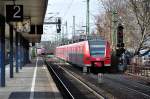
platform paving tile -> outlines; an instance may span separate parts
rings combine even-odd
[[[23,69],[18,72],[20,73],[14,73],[14,78],[9,78],[9,69],[6,70],[6,87],[0,87],[0,99],[62,99],[62,97],[54,82],[52,78],[48,72],[48,71],[45,65],[44,64],[43,60],[40,58],[38,58],[37,67],[36,76],[34,80],[35,80],[35,84],[32,83],[34,82],[33,79],[34,72],[36,65],[36,60],[32,60],[34,61],[30,64],[27,64],[27,65],[23,67]],[[30,91],[32,90],[33,92]]]

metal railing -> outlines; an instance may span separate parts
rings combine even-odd
[[[137,66],[133,65],[129,65],[127,69],[127,72],[130,73],[141,76],[146,77],[150,77],[150,67]]]
[[[135,57],[132,61],[130,65],[128,65],[127,69],[127,73],[130,73],[135,75],[144,77],[149,78],[150,76],[150,63],[149,65],[150,60],[149,59],[145,61],[149,63],[148,64],[144,64],[143,61],[144,60],[140,57]]]

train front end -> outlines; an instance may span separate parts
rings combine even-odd
[[[91,68],[91,72],[99,73],[103,73],[107,71],[111,65],[111,53],[110,46],[108,42],[104,40],[93,40],[89,41],[89,48],[90,56]]]

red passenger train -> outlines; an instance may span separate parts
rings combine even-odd
[[[84,68],[88,70],[89,71],[97,73],[100,72],[104,72],[109,69],[109,68],[111,65],[111,52],[110,45],[106,40],[102,40],[98,39],[99,40],[89,40],[75,43],[66,45],[60,46],[56,48],[56,52],[55,53],[56,57],[60,58],[73,64],[77,64],[76,65]]]

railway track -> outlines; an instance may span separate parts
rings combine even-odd
[[[122,98],[127,99],[150,99],[150,87],[140,84],[136,83],[131,82],[133,81],[128,81],[121,79],[117,78],[117,79],[109,75],[110,76],[106,75],[104,77],[104,83],[106,83],[105,88],[109,88],[114,90],[110,90],[111,94],[112,92],[113,94],[122,99]],[[117,94],[115,93],[113,93],[113,91],[117,92],[120,96],[117,96]],[[108,81],[109,83],[109,84],[107,83]]]
[[[62,95],[63,95],[65,99],[105,99],[105,97],[101,95],[101,94],[97,92],[87,85],[82,81],[76,77],[76,76],[69,72],[64,68],[58,65],[49,63],[46,63],[50,72],[52,75],[52,76],[56,82],[58,87],[61,91],[62,93],[63,91]]]
[[[47,64],[47,62],[45,62],[50,73],[55,81],[56,83],[57,81],[57,85],[58,87],[61,91],[65,91],[62,93],[63,97],[70,99],[75,99],[66,86],[57,74],[52,67]]]
[[[75,76],[83,82],[86,83],[87,86],[92,86],[92,89],[96,90],[96,92],[103,94],[104,97],[108,99],[150,99],[150,87],[133,81],[130,79],[126,79],[122,78],[122,75],[118,76],[117,74],[113,75],[114,74],[104,74],[103,81],[102,85],[97,82],[97,76],[92,74],[87,74],[85,75],[80,71],[78,69],[71,66],[67,64],[58,62],[53,63],[56,65],[60,64],[62,66],[59,66],[59,67],[64,69],[65,71],[70,73]]]
[[[112,80],[117,83],[121,83],[123,85],[128,87],[126,88],[136,91],[138,93],[142,94],[149,97],[150,99],[150,86],[145,85],[140,83],[137,83],[131,80],[126,79],[121,77],[121,75],[117,75],[117,77],[116,77],[113,75],[105,75],[105,77],[103,78]]]

